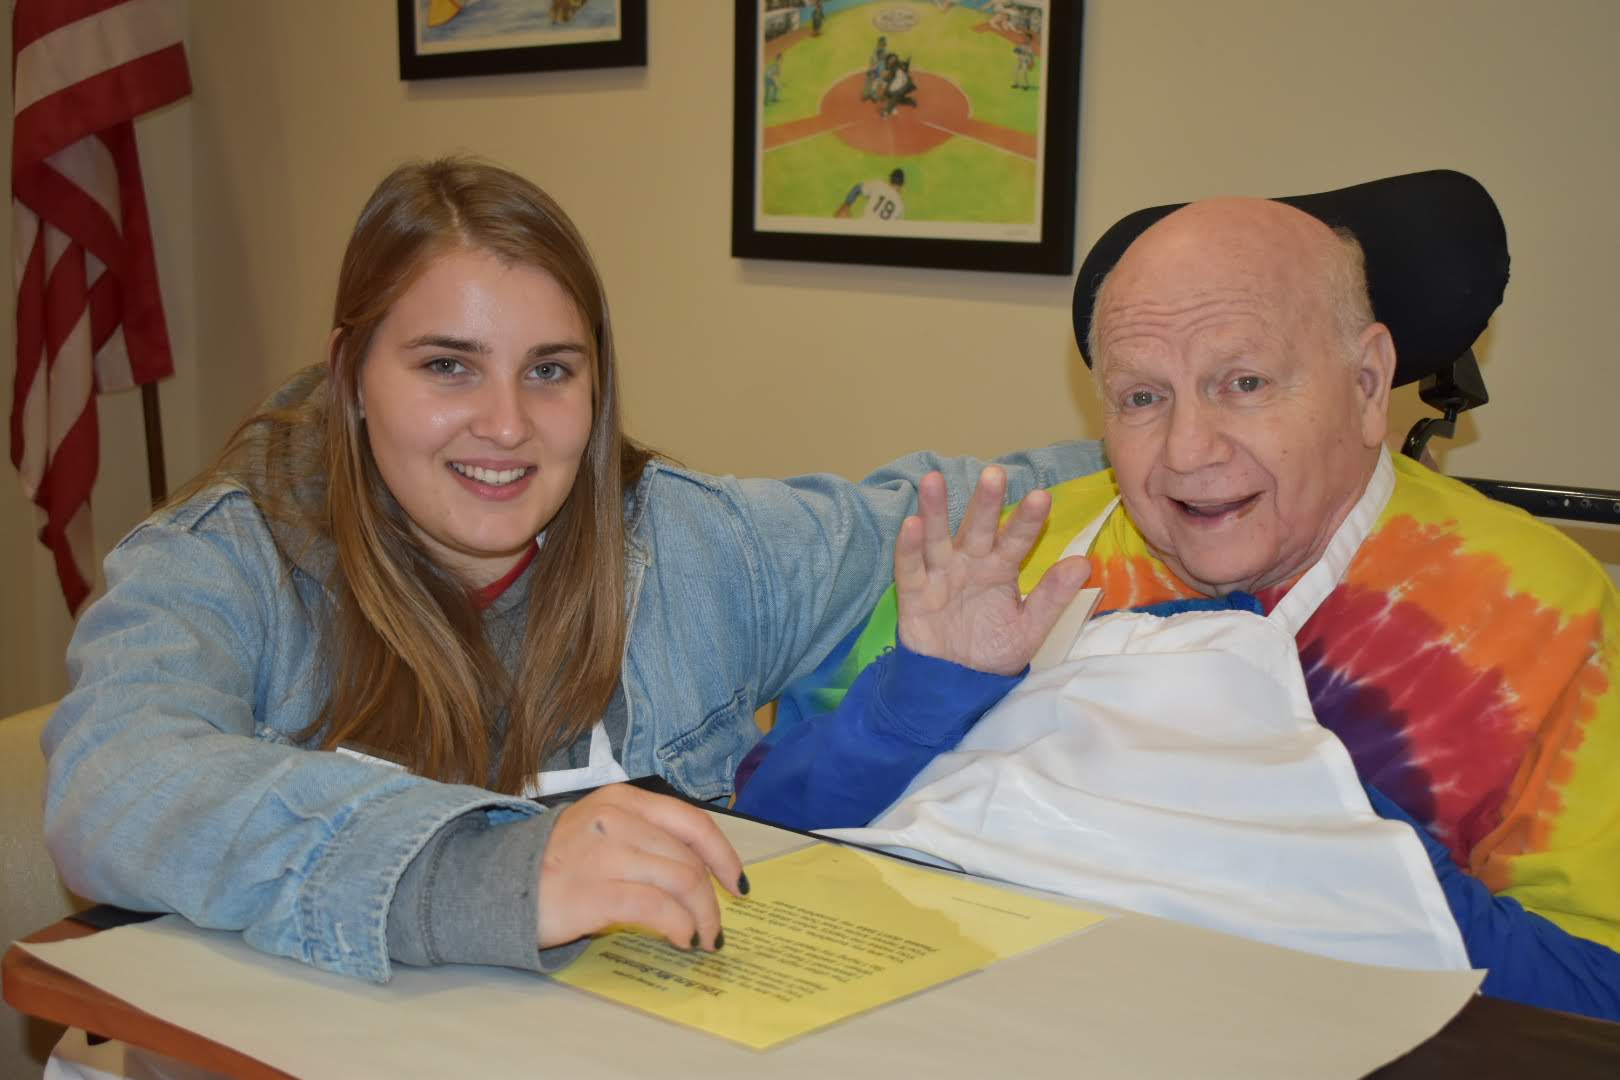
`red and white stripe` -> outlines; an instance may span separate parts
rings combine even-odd
[[[13,0],[14,124],[12,168],[14,268],[17,302],[17,364],[10,421],[11,453],[25,492],[41,511],[40,539],[52,550],[68,607],[76,612],[90,592],[94,578],[89,503],[99,458],[95,393],[123,390],[173,373],[132,120],[186,96],[191,90],[174,0]]]

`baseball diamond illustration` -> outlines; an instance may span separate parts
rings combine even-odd
[[[1043,5],[997,2],[940,4],[931,0],[829,0],[820,35],[812,35],[807,19],[765,39],[761,63],[775,72],[761,90],[762,210],[768,215],[829,217],[861,183],[905,171],[905,220],[1022,225],[1035,222],[1040,150],[1039,126],[1045,43],[1040,31]]]
[[[864,74],[853,72],[827,90],[817,116],[764,129],[765,148],[769,150],[828,131],[853,148],[876,154],[903,156],[921,154],[958,135],[1034,160],[1037,148],[1036,135],[974,120],[967,95],[946,77],[919,70],[913,74],[918,104],[913,111],[886,118],[860,99]]]

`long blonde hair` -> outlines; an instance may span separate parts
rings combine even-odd
[[[617,684],[626,633],[624,495],[651,456],[622,434],[610,320],[602,283],[582,238],[558,205],[538,187],[510,172],[475,160],[452,158],[401,166],[381,182],[359,217],[343,259],[333,319],[334,337],[328,377],[306,406],[260,412],[245,423],[214,468],[176,497],[181,499],[216,479],[243,478],[268,520],[331,546],[336,558],[327,583],[333,605],[323,627],[327,701],[301,735],[327,749],[353,742],[396,758],[421,775],[515,792],[550,754],[583,736],[607,707]],[[516,680],[506,678],[467,586],[432,557],[377,471],[359,407],[358,377],[372,338],[388,311],[435,257],[466,247],[545,271],[571,296],[593,334],[593,419],[588,444],[569,496],[546,527],[546,542],[529,586],[528,618]],[[271,447],[265,469],[244,469],[241,448],[252,442]],[[324,499],[308,495],[321,485],[313,470],[324,472]],[[497,741],[497,720],[507,718]]]

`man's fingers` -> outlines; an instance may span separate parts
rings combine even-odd
[[[922,477],[918,485],[918,507],[923,529],[923,549],[926,562],[930,565],[942,565],[952,551],[945,481],[939,472],[931,472]]]
[[[989,554],[993,547],[1006,489],[1006,475],[1001,467],[992,465],[983,468],[957,534],[957,546],[967,554],[977,557]]]
[[[1037,542],[1045,525],[1051,503],[1051,497],[1046,491],[1038,490],[1027,495],[1009,515],[996,535],[995,552],[998,557],[1015,564],[1021,563]]]
[[[1048,569],[1023,602],[1023,630],[1037,645],[1044,640],[1065,610],[1089,577],[1091,569],[1089,560],[1082,556],[1072,556],[1061,560]]]
[[[897,593],[904,594],[921,592],[927,585],[927,571],[924,553],[924,526],[920,519],[914,516],[906,519],[902,524],[896,539],[894,568]]]

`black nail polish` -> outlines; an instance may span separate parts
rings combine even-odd
[[[738,881],[738,891],[745,896],[749,894],[750,890],[750,884],[746,872],[740,874]]]
[[[722,949],[724,945],[725,937],[723,929],[722,929],[717,932],[714,942],[714,948],[717,952]]]
[[[690,945],[690,949],[697,949],[700,944],[700,939],[699,934],[695,929],[691,936]]]

